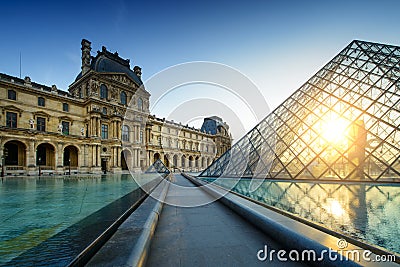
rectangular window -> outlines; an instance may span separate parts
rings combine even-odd
[[[16,100],[16,91],[12,90],[8,90],[8,99],[12,100]]]
[[[46,129],[45,125],[45,121],[46,119],[41,117],[37,117],[37,130],[40,131],[45,131]]]
[[[68,103],[63,103],[63,111],[65,112],[69,112],[69,107]]]
[[[44,107],[45,105],[45,99],[42,97],[38,97],[38,106],[40,106]]]
[[[140,142],[142,145],[143,141],[143,131],[140,131]]]
[[[101,127],[101,138],[104,139],[108,139],[108,125],[102,124]]]
[[[17,128],[17,113],[11,112],[7,112],[6,115],[6,126],[12,128]]]
[[[69,135],[70,123],[68,122],[62,121],[62,133],[65,135]]]

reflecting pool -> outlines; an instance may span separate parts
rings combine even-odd
[[[131,175],[100,175],[98,176],[61,176],[51,177],[5,178],[0,185],[0,220],[1,224],[0,233],[0,265],[53,265],[65,265],[75,257],[87,243],[92,243],[87,237],[94,238],[125,211],[142,195],[143,191],[139,189],[137,184]],[[143,175],[138,178],[142,181],[151,181],[155,175]],[[60,259],[49,261],[55,258],[55,252],[61,254]],[[74,242],[68,241],[74,237]]]
[[[366,184],[354,183],[350,184],[336,183],[300,182],[261,180],[256,181],[248,179],[241,179],[238,183],[238,179],[221,178],[215,179],[202,179],[230,189],[238,193],[306,219],[322,224],[328,228],[345,234],[371,244],[379,246],[388,250],[400,253],[400,184]]]

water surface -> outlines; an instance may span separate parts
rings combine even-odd
[[[236,192],[306,219],[322,224],[328,228],[345,234],[371,244],[379,246],[393,252],[400,253],[400,184],[375,184],[355,183],[351,184],[319,182],[255,180],[245,179],[240,180],[227,178],[211,179],[203,179],[212,182],[227,188],[232,188]]]
[[[0,220],[1,224],[0,233],[0,265],[30,265],[35,262],[35,265],[64,265],[81,251],[75,252],[88,242],[87,237],[91,238],[98,233],[107,225],[120,216],[142,193],[134,179],[129,175],[102,175],[100,176],[69,176],[46,177],[12,178],[4,179],[0,186]],[[65,259],[51,263],[51,261],[62,250]],[[153,179],[151,174],[140,178],[149,181]],[[117,201],[125,196],[124,201]]]

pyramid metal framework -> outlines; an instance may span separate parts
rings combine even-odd
[[[158,159],[144,172],[147,173],[154,173],[167,174],[167,175],[171,172],[168,169],[160,159]]]
[[[400,47],[355,40],[351,43],[240,140],[229,150],[199,175],[211,177],[244,177],[300,179],[367,180],[381,180],[400,181],[400,134],[399,130],[400,118]]]

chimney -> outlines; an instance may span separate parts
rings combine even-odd
[[[82,72],[82,76],[90,70],[90,60],[91,44],[92,43],[85,39],[82,39],[81,45],[82,55],[81,60],[82,58],[82,67],[81,65]]]

